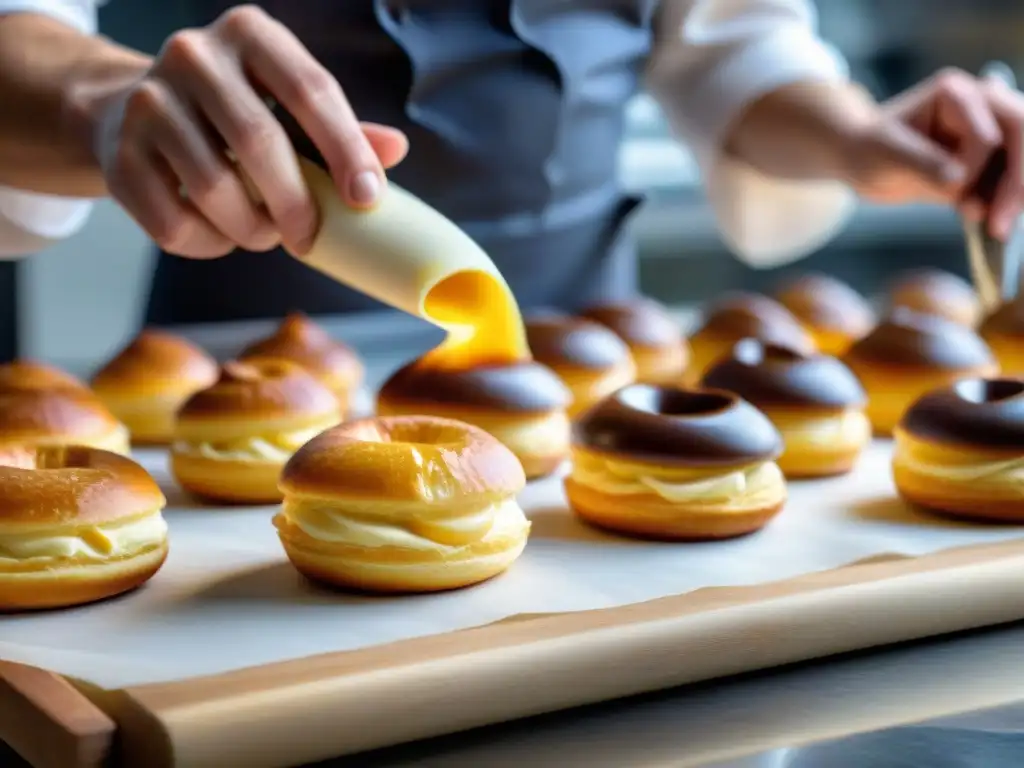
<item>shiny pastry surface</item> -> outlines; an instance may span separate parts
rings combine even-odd
[[[734,395],[718,390],[689,390],[636,384],[622,389],[588,411],[575,427],[571,473],[564,482],[571,508],[583,519],[597,526],[631,536],[662,539],[695,540],[733,537],[758,530],[783,507],[786,497],[785,481],[774,459],[782,453],[783,443],[779,433],[763,413]]]
[[[819,351],[829,355],[843,354],[852,343],[866,335],[875,324],[874,312],[866,299],[846,283],[821,273],[808,273],[785,284],[776,294],[778,301],[791,312],[812,336]]]
[[[900,495],[909,501],[935,510],[959,516],[997,521],[1024,522],[1024,381],[1017,379],[967,379],[925,394],[910,407],[896,429],[893,462],[894,479]]]
[[[12,389],[0,390],[0,445],[53,446],[78,444],[125,454],[129,452],[129,432],[93,393],[83,387],[44,388],[35,389]]]
[[[679,325],[665,306],[650,298],[639,298],[634,301],[595,305],[582,312],[581,316],[608,328],[625,341],[631,352],[637,369],[637,381],[649,383],[677,383],[688,365],[690,355],[687,341]]]
[[[284,503],[274,522],[287,555],[298,570],[313,580],[345,588],[381,592],[428,592],[469,586],[504,572],[522,552],[531,526],[515,499],[526,483],[522,466],[513,453],[485,431],[461,422],[431,417],[390,417],[353,421],[328,430],[304,446],[289,461],[280,477]]]
[[[548,316],[528,318],[526,322],[527,339],[535,360],[553,370],[572,393],[572,402],[568,409],[569,415],[574,416],[584,411],[600,399],[635,380],[636,368],[629,348],[623,340],[608,328],[597,323],[576,318]]]
[[[93,390],[117,418],[127,426],[134,442],[144,444],[166,444],[172,439],[175,413],[185,400],[195,392],[209,386],[218,378],[218,366],[213,358],[184,338],[161,330],[146,329],[121,350],[93,376],[91,384]]]
[[[932,268],[923,268],[906,271],[894,279],[887,292],[887,303],[890,308],[904,307],[919,312],[936,315],[973,328],[979,319],[981,308],[976,292],[968,282],[958,276],[946,271]]]
[[[160,513],[166,502],[158,486],[142,467],[124,456],[83,446],[0,447],[0,611],[65,607],[103,599],[138,587],[156,573],[167,555],[167,526]]]
[[[989,346],[1000,364],[1003,374],[1024,375],[1024,297],[1019,297],[1004,304],[983,320],[979,327],[979,333]]]
[[[0,364],[0,392],[15,390],[26,390],[71,388],[85,388],[86,386],[80,379],[54,366],[33,360],[19,359],[6,363]]]
[[[229,361],[223,365],[217,382],[189,398],[179,411],[176,418],[171,467],[177,480],[184,488],[203,497],[229,502],[269,503],[280,499],[277,483],[280,470],[296,449],[322,431],[337,424],[342,418],[340,404],[335,394],[310,373],[297,364],[281,360],[252,360],[248,362]]]

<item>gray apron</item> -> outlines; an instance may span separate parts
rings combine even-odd
[[[627,298],[636,288],[635,250],[623,226],[639,201],[619,187],[617,165],[626,102],[636,93],[651,43],[651,21],[658,0],[323,0],[303,2],[272,0],[261,5],[285,23],[337,78],[360,119],[399,127],[410,137],[411,153],[388,176],[454,220],[492,256],[523,306],[574,309],[597,300]],[[160,255],[152,287],[146,321],[156,325],[280,316],[293,309],[324,315],[382,308],[375,300],[336,284],[281,252],[258,254],[239,252],[214,261],[196,261]],[[289,129],[300,152],[313,156],[308,140],[292,124]],[[205,8],[208,21],[231,4]]]

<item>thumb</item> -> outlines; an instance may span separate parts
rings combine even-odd
[[[384,168],[388,169],[398,164],[405,158],[409,147],[407,138],[400,130],[379,124],[363,122],[361,126],[366,137]]]
[[[944,148],[902,122],[893,121],[880,126],[864,144],[855,161],[854,175],[859,187],[863,185],[870,196],[891,200],[910,199],[949,200],[966,181],[966,169],[956,157]]]

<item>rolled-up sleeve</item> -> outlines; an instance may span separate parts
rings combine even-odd
[[[855,205],[855,196],[845,185],[823,181],[796,181],[770,177],[722,151],[729,130],[746,107],[760,97],[780,87],[797,82],[844,80],[847,76],[846,64],[835,50],[816,35],[816,12],[807,0],[666,0],[661,6],[654,34],[654,46],[647,74],[648,87],[660,103],[675,133],[694,152],[723,238],[742,260],[759,267],[775,266],[802,257],[828,241],[844,225]]]
[[[39,240],[58,240],[68,237],[78,231],[87,220],[93,204],[92,200],[47,195],[0,186],[0,219],[26,235],[24,239],[26,246],[39,244]],[[94,0],[0,0],[0,17],[14,13],[33,13],[46,15],[85,33],[94,34],[97,29],[97,10],[101,2]],[[9,253],[18,251],[16,243],[0,243],[0,250]],[[9,233],[12,227],[0,227],[0,231]]]

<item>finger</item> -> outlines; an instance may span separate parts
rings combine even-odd
[[[1006,241],[1011,236],[1018,222],[1024,202],[1024,95],[999,84],[988,89],[990,102],[1003,130],[1003,148],[1005,152],[1005,169],[997,184],[989,211],[989,224],[992,237]]]
[[[884,184],[892,191],[874,186],[874,196],[883,199],[891,197],[908,197],[924,201],[948,201],[955,190],[962,185],[965,173],[963,165],[950,153],[924,135],[898,121],[887,124],[865,143],[861,152],[862,172],[866,178],[864,182],[865,186],[873,187],[872,179],[885,179]]]
[[[268,215],[252,199],[235,169],[208,136],[199,116],[156,81],[150,81],[149,90],[152,94],[154,118],[148,127],[153,146],[161,153],[192,204],[208,221],[229,239],[248,250],[259,251],[271,249],[277,240],[277,233]]]
[[[247,70],[296,120],[322,155],[341,196],[350,206],[362,208],[372,206],[377,200],[385,182],[382,166],[337,81],[305,48],[287,28],[268,17],[267,23],[237,21],[238,30],[235,35]]]
[[[204,259],[222,256],[234,250],[235,245],[207,221],[180,196],[176,179],[168,167],[156,157],[145,156],[136,149],[121,147],[115,170],[108,179],[111,193],[153,240],[166,252],[187,257]]]
[[[965,184],[969,186],[977,180],[993,153],[1002,143],[1002,130],[988,101],[980,82],[968,74],[955,70],[949,70],[938,77],[939,92],[935,115],[937,131],[948,136],[954,144],[952,148],[964,166],[966,174]]]
[[[404,133],[394,128],[377,124],[363,122],[361,126],[366,137],[384,168],[388,169],[397,165],[406,157],[409,147],[408,140]]]

